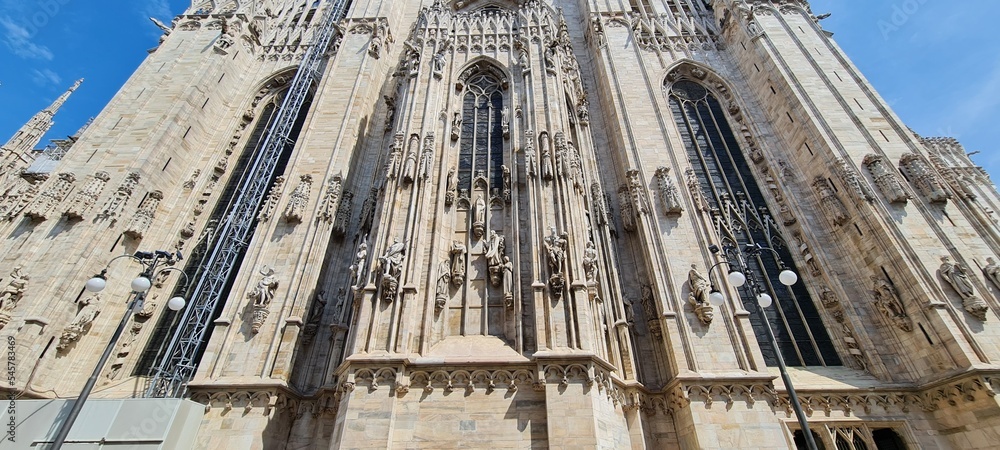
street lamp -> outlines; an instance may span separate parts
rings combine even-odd
[[[748,269],[745,260],[752,258],[758,259],[761,253],[766,251],[773,254],[781,270],[778,277],[781,284],[790,287],[798,282],[798,275],[793,271],[785,267],[778,252],[771,248],[752,244],[748,244],[742,249],[734,245],[728,245],[723,249],[716,245],[710,245],[709,250],[714,254],[721,254],[722,260],[711,267],[708,276],[711,281],[711,271],[722,264],[729,266],[730,271],[726,277],[731,284],[738,288],[746,286],[755,299],[769,339],[775,353],[781,377],[787,389],[791,406],[795,414],[803,434],[808,450],[818,450],[817,446],[789,375],[781,352],[764,310],[773,304],[773,298],[761,284],[753,272]],[[714,283],[708,300],[714,305],[721,306],[725,301],[725,295],[715,288]],[[731,262],[729,254],[734,256]]]
[[[179,251],[175,254],[160,250],[153,252],[137,252],[133,255],[124,255],[111,259],[100,273],[87,281],[85,287],[86,292],[95,293],[103,291],[107,285],[107,274],[112,262],[122,258],[129,258],[141,264],[143,269],[139,276],[132,280],[130,285],[134,295],[129,307],[107,345],[98,363],[83,389],[79,397],[73,401],[73,405],[66,419],[61,425],[53,442],[52,450],[60,450],[83,406],[93,389],[118,340],[121,336],[128,321],[136,312],[141,311],[146,294],[152,286],[151,280],[162,273],[177,271],[183,275],[187,285],[187,275],[179,269],[171,267],[167,267],[157,270],[161,264],[171,266],[184,258]],[[183,309],[186,303],[185,299],[179,296],[170,299],[167,304],[168,308],[175,311]]]

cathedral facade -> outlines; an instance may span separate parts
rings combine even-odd
[[[197,1],[164,30],[160,44],[50,170],[32,165],[25,149],[5,150],[0,201],[0,323],[19,361],[4,389],[24,399],[75,398],[108,344],[114,345],[90,399],[183,398],[204,406],[200,420],[186,422],[198,448],[328,449],[444,448],[759,449],[806,448],[805,420],[819,449],[995,448],[1000,431],[1000,235],[998,190],[953,138],[922,138],[907,128],[840,49],[805,0],[454,1],[336,0]],[[151,274],[150,291],[135,294],[127,282],[142,270],[118,255],[152,256],[159,250],[170,267]],[[107,266],[107,288],[97,294],[83,290],[84,283]],[[178,313],[165,308],[174,295],[188,300]],[[124,313],[124,334],[111,342]]]

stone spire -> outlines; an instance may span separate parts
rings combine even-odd
[[[48,107],[35,114],[9,141],[0,148],[0,161],[2,161],[2,171],[18,166],[23,167],[27,166],[33,159],[32,152],[54,123],[52,119],[58,111],[65,103],[73,92],[82,84],[83,78],[77,81]]]

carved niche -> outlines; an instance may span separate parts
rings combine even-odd
[[[135,172],[129,172],[126,176],[113,195],[106,203],[97,216],[101,219],[109,219],[116,220],[121,213],[125,205],[130,198],[141,177],[139,173]]]
[[[262,205],[257,219],[261,222],[266,222],[270,220],[274,213],[280,200],[283,186],[285,180],[285,176],[277,176],[269,192]]]
[[[260,271],[261,277],[256,284],[246,295],[247,299],[253,302],[250,304],[251,320],[251,334],[257,334],[269,315],[269,307],[275,297],[275,293],[279,283],[277,278],[273,269],[265,265]]]
[[[662,205],[665,214],[670,215],[674,215],[682,213],[683,209],[679,196],[677,187],[672,177],[669,173],[670,169],[667,167],[659,167],[656,171],[657,187],[661,205]]]
[[[913,330],[913,325],[912,320],[907,313],[900,297],[895,288],[885,279],[877,276],[872,276],[871,279],[874,284],[874,289],[873,293],[875,301],[876,308],[885,316],[888,321],[904,331],[909,332]]]
[[[83,189],[75,193],[71,198],[68,205],[62,214],[69,219],[80,220],[96,202],[100,195],[103,191],[110,177],[108,173],[102,171],[96,173]]]
[[[893,171],[893,167],[887,163],[884,157],[876,154],[869,154],[864,158],[863,163],[871,174],[878,188],[890,203],[906,203],[910,197],[909,196],[898,177]]]
[[[158,191],[153,191],[148,194],[144,200],[140,203],[139,207],[126,227],[124,233],[127,236],[134,239],[141,239],[151,226],[154,219],[156,211],[160,202],[163,198],[162,192]]]
[[[292,193],[283,214],[284,219],[289,223],[301,223],[311,194],[312,186],[312,175],[306,174],[301,176],[299,184]]]
[[[343,184],[342,175],[337,175],[328,179],[326,190],[318,212],[318,216],[321,221],[328,224],[332,224],[335,219],[337,208],[339,204],[342,192]]]
[[[962,299],[964,309],[970,314],[982,321],[986,321],[986,314],[989,308],[985,301],[976,295],[974,287],[970,279],[967,269],[960,264],[952,262],[949,256],[945,256],[941,258],[942,264],[940,267],[940,276],[959,294]]]
[[[901,167],[907,175],[911,182],[924,197],[931,203],[945,203],[951,196],[945,188],[941,180],[926,161],[920,155],[913,153],[909,153],[902,156],[900,160]]]
[[[34,202],[25,210],[24,215],[35,220],[44,220],[48,218],[55,209],[67,196],[71,190],[72,186],[75,181],[75,175],[72,173],[60,173],[54,181],[44,190],[38,194]]]
[[[814,178],[813,186],[819,196],[821,205],[835,225],[840,226],[848,222],[850,215],[844,203],[838,198],[830,185],[828,180],[821,176]]]

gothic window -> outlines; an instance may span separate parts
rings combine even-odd
[[[704,87],[692,81],[682,80],[673,85],[669,93],[669,102],[692,168],[703,190],[702,194],[712,212],[714,225],[724,243],[740,248],[750,245],[758,245],[775,249],[786,266],[793,266],[793,259],[781,235],[747,161],[728,122],[721,103]],[[777,347],[787,364],[793,366],[833,366],[842,364],[803,281],[788,289],[777,279],[780,263],[771,252],[762,252],[759,257],[745,259],[748,269],[774,299],[774,304],[764,310],[777,342]],[[766,326],[759,314],[754,293],[749,292],[749,284],[740,289],[741,298],[749,311],[752,326],[766,363],[771,366],[777,365],[776,351],[768,336]]]
[[[481,176],[487,179],[492,189],[498,189],[502,184],[503,145],[502,118],[504,100],[500,81],[492,74],[479,72],[469,77],[465,90],[463,101],[460,150],[458,174],[458,189],[467,193],[473,189],[473,179]]]

